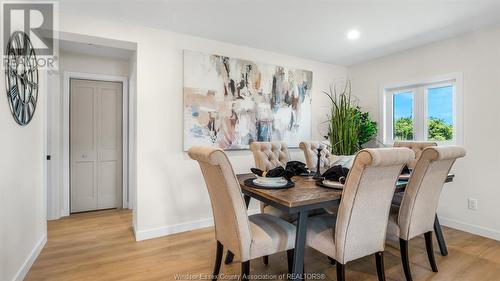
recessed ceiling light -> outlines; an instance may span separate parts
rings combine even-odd
[[[355,29],[353,29],[349,31],[348,30],[347,37],[350,40],[355,40],[359,38],[360,37],[360,33],[359,30]]]

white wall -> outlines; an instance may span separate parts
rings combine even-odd
[[[74,53],[70,51],[61,50],[60,52],[59,71],[62,72],[66,71],[90,73],[97,74],[101,74],[123,76],[128,76],[129,72],[129,61],[125,59],[124,60],[112,58],[103,57],[99,56],[94,56],[83,54]]]
[[[44,167],[45,161],[45,139],[44,128],[46,91],[45,74],[41,70],[39,79],[40,85],[37,106],[33,120],[26,126],[22,127],[17,124],[11,115],[5,91],[5,80],[0,78],[0,88],[2,92],[0,96],[0,130],[1,134],[0,141],[0,280],[21,280],[24,276],[46,241],[47,236],[46,225],[46,199]]]
[[[327,100],[322,96],[321,91],[327,89],[330,82],[339,77],[345,75],[345,68],[311,61],[260,50],[149,28],[84,18],[77,16],[61,15],[60,27],[63,31],[132,42],[137,42],[137,192],[135,216],[135,231],[139,239],[151,237],[210,224],[211,212],[209,200],[199,168],[196,163],[188,158],[182,147],[183,107],[183,79],[182,50],[186,49],[208,53],[215,53],[240,58],[310,70],[314,72],[313,85],[313,125],[325,120]],[[248,172],[253,163],[253,159],[249,151],[229,152],[236,172]],[[318,131],[313,127],[314,138],[320,138]],[[293,151],[293,157],[300,159],[301,153]]]
[[[48,219],[57,219],[64,215],[62,203],[63,201],[63,170],[63,122],[62,118],[63,114],[63,103],[62,99],[63,91],[63,76],[65,71],[122,76],[128,76],[129,70],[129,61],[69,52],[64,50],[60,50],[59,57],[59,68],[57,72],[52,72],[49,76],[49,92],[48,109],[50,113],[49,130],[51,161],[50,163],[51,167],[51,185],[48,190]]]
[[[500,102],[500,27],[494,27],[399,53],[364,63],[353,65],[347,69],[352,82],[354,94],[360,98],[362,104],[378,119],[380,110],[380,87],[388,83],[410,81],[437,75],[459,72],[463,72],[463,99],[464,103],[463,114],[464,144],[467,150],[467,157],[456,162],[454,171],[456,175],[455,182],[446,185],[442,194],[438,213],[443,224],[500,240],[500,206],[498,202],[500,191],[495,175],[499,175],[500,165],[500,153],[497,149],[500,142],[500,117],[498,110]],[[478,199],[479,211],[468,211],[467,201],[469,197]]]

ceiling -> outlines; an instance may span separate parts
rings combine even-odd
[[[138,1],[123,0],[65,0],[60,2],[60,9],[62,13],[84,14],[93,17],[169,30],[236,44],[253,47],[334,64],[349,65],[464,33],[500,21],[500,1],[496,0],[326,0],[149,0]],[[350,29],[358,29],[361,34],[359,39],[351,41],[347,39],[346,34]]]

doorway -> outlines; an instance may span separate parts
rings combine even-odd
[[[49,220],[55,220],[85,209],[83,207],[71,208],[75,201],[72,197],[71,184],[70,160],[76,160],[70,154],[70,89],[71,79],[96,81],[101,82],[116,82],[122,85],[122,114],[121,167],[121,183],[122,188],[117,206],[123,208],[134,208],[135,196],[135,101],[137,73],[136,68],[137,62],[136,51],[137,47],[136,43],[70,33],[60,32],[58,63],[51,73],[51,78],[47,84],[48,91],[47,100],[49,116],[46,127],[47,133],[48,152],[47,159],[49,173],[48,178],[50,185],[47,186],[47,216]],[[110,179],[101,178],[93,178],[92,182],[98,179],[102,181],[110,181]],[[92,186],[92,192],[97,192],[96,187]],[[96,164],[85,163],[87,166]],[[96,207],[95,200],[92,204]],[[97,209],[101,209],[97,203]],[[92,170],[97,177],[97,173]]]
[[[122,207],[122,197],[123,186],[122,175],[123,133],[122,129],[123,87],[121,82],[89,80],[70,78],[70,194],[71,198],[70,209],[71,213]]]

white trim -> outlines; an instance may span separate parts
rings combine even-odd
[[[499,241],[500,241],[500,231],[471,224],[466,223],[451,219],[439,216],[439,218],[441,225],[456,229],[477,235],[492,239]]]
[[[60,142],[59,138],[60,134],[60,114],[61,82],[59,73],[50,69],[47,73],[47,92],[52,94],[46,95],[47,105],[46,109],[48,118],[45,128],[46,138],[48,142],[47,148],[48,150],[46,154],[51,155],[51,160],[46,162],[47,164],[46,177],[47,186],[46,190],[47,204],[47,220],[53,220],[61,218],[61,190],[60,177],[61,173],[60,169],[61,165],[61,156],[59,152]]]
[[[123,167],[122,177],[123,175],[122,184],[123,188],[122,193],[123,194],[122,203],[122,208],[128,208],[129,204],[128,189],[129,184],[128,177],[129,173],[128,166],[128,143],[129,134],[128,124],[129,102],[128,81],[128,77],[124,76],[86,73],[65,71],[63,79],[63,117],[63,177],[63,208],[61,211],[61,216],[68,216],[70,212],[69,204],[70,200],[70,165],[69,161],[70,151],[70,145],[69,134],[70,130],[69,117],[70,101],[69,97],[70,87],[70,79],[84,79],[101,81],[120,82],[122,83],[122,91],[123,95],[122,104],[123,109],[122,112],[123,116],[122,119],[122,163]]]
[[[165,236],[203,228],[215,225],[212,217],[210,218],[202,219],[183,223],[172,225],[164,226],[145,230],[137,231],[134,227],[134,233],[136,241],[140,241]],[[252,215],[255,214],[260,213],[260,209],[248,210],[248,215]]]
[[[441,83],[445,81],[451,81],[463,77],[463,74],[460,72],[455,72],[442,75],[437,75],[429,77],[425,77],[418,79],[401,82],[388,83],[383,85],[381,89],[389,89],[396,90],[400,88],[418,87],[429,84]]]
[[[463,73],[455,73],[455,93],[454,104],[453,109],[457,111],[454,114],[454,118],[455,134],[455,143],[462,145],[464,144],[464,136],[463,132],[464,124],[464,115],[465,113],[463,105],[463,88],[464,90],[463,83]]]
[[[34,263],[36,259],[39,255],[44,247],[47,241],[47,236],[45,233],[40,240],[36,243],[34,247],[29,254],[23,264],[13,278],[12,281],[22,281],[25,277]]]
[[[385,145],[392,145],[394,141],[392,131],[392,113],[390,119],[388,115],[391,110],[392,100],[388,98],[389,94],[396,92],[412,91],[414,95],[413,103],[414,127],[414,139],[418,141],[425,140],[427,134],[425,129],[427,125],[427,120],[418,120],[417,116],[426,116],[426,96],[424,87],[435,86],[446,84],[451,84],[454,86],[453,103],[453,118],[454,140],[445,142],[438,142],[441,144],[463,144],[463,75],[460,71],[448,74],[435,76],[402,82],[390,83],[381,85],[380,90],[380,104],[381,136]]]

